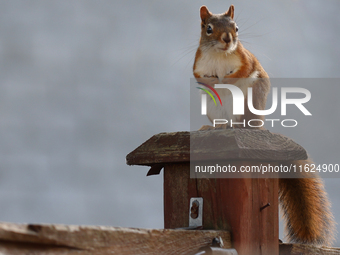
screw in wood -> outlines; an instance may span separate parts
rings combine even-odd
[[[261,207],[260,210],[261,211],[266,208],[270,206],[270,203],[267,203],[267,204]]]

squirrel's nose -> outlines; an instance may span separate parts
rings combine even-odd
[[[231,39],[230,37],[230,33],[226,34],[225,32],[222,36],[222,40],[226,43],[228,43],[226,44],[230,43]]]

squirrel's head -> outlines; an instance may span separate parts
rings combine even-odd
[[[200,46],[202,50],[208,50],[213,48],[218,51],[224,51],[227,53],[231,53],[237,48],[238,40],[238,28],[234,20],[234,7],[232,4],[226,13],[220,14],[212,14],[205,5],[200,8],[201,26],[201,33]]]

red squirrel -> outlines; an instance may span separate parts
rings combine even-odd
[[[244,115],[232,115],[232,104],[230,91],[226,89],[215,89],[221,97],[222,103],[225,107],[213,107],[213,102],[211,98],[207,98],[208,110],[207,115],[210,120],[217,119],[231,119],[235,122],[242,122],[244,119],[246,124],[250,119],[259,119],[264,120],[264,116],[258,116],[249,111],[247,104],[247,93],[248,87],[252,87],[253,91],[253,105],[256,110],[264,110],[270,87],[269,77],[255,56],[244,47],[238,39],[238,27],[233,19],[234,17],[234,7],[232,4],[228,11],[223,14],[214,15],[208,10],[206,6],[202,6],[200,10],[200,14],[202,22],[201,25],[202,30],[201,33],[200,43],[196,53],[193,71],[195,77],[198,81],[212,86],[217,83],[226,84],[234,84],[240,88],[245,96],[245,111]],[[211,126],[203,126],[200,130],[211,129]],[[253,121],[251,126],[260,126],[258,123]]]
[[[245,95],[245,110],[244,115],[232,116],[232,110],[231,95],[228,89],[216,89],[222,100],[223,107],[208,107],[214,103],[209,96],[207,102],[208,108],[207,115],[211,122],[214,119],[230,119],[237,121],[255,119],[264,120],[264,116],[257,116],[250,112],[247,106],[247,93],[248,87],[252,87],[253,105],[255,109],[264,110],[270,87],[269,77],[255,56],[242,46],[238,36],[238,27],[234,19],[234,7],[232,4],[226,13],[218,14],[212,14],[205,5],[200,8],[201,26],[201,35],[198,50],[197,48],[193,69],[193,73],[197,81],[213,86],[218,83],[223,84],[232,84],[238,86]],[[315,173],[304,173],[299,176],[304,178],[279,179],[279,197],[281,207],[286,224],[288,241],[307,244],[330,245],[334,239],[335,225],[328,198],[322,181]],[[312,164],[311,159],[288,162],[297,165]],[[210,126],[203,126],[200,130],[214,129]],[[223,125],[216,128],[227,128],[229,125]],[[243,128],[240,124],[238,127]]]

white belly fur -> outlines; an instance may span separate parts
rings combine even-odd
[[[231,72],[235,73],[239,68],[241,66],[241,62],[238,57],[234,54],[221,54],[221,52],[212,48],[207,51],[203,52],[201,57],[196,64],[195,71],[200,77],[209,76],[217,76],[221,84],[224,77]],[[224,119],[236,121],[240,121],[241,115],[233,115],[233,100],[231,92],[227,89],[215,89],[220,96],[222,103],[222,108],[216,96],[217,107],[211,97],[207,96],[207,115],[211,122],[215,119]],[[234,85],[240,88],[244,94],[244,98],[247,98],[248,87],[251,87],[254,82],[257,78],[259,73],[258,71],[254,71],[248,78],[238,80]]]
[[[202,52],[201,58],[197,61],[195,69],[195,73],[199,74],[201,77],[208,76],[216,76],[222,81],[223,77],[231,72],[236,72],[241,63],[238,57],[234,54],[221,54],[221,51],[218,51],[212,48],[206,52]]]

